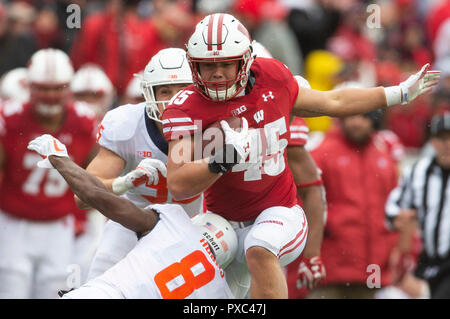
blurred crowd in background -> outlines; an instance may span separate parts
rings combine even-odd
[[[408,105],[390,108],[378,119],[376,129],[391,132],[385,139],[391,142],[392,152],[400,168],[418,157],[423,151],[429,136],[429,124],[433,115],[450,109],[450,0],[382,0],[374,1],[352,0],[118,0],[103,1],[63,0],[58,1],[44,0],[0,0],[0,99],[13,98],[14,83],[6,80],[8,76],[15,77],[22,88],[15,98],[26,100],[24,70],[32,54],[42,48],[59,48],[70,56],[75,70],[94,65],[104,72],[111,89],[100,88],[96,94],[105,97],[108,109],[127,103],[143,101],[136,75],[142,71],[152,56],[163,48],[184,46],[194,27],[205,15],[214,12],[229,12],[245,24],[254,39],[263,45],[274,57],[287,65],[292,73],[304,76],[315,90],[331,90],[343,83],[356,82],[358,87],[389,86],[397,85],[426,63],[430,63],[433,69],[442,71],[441,84],[431,93],[418,98]],[[335,120],[327,117],[306,118],[310,131],[310,149],[321,139],[322,134],[337,125]],[[75,3],[81,15],[79,27],[73,27],[75,9],[67,9]]]

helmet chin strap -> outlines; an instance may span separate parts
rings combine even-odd
[[[40,115],[45,116],[53,116],[61,113],[63,109],[63,106],[60,104],[51,104],[39,103],[37,104],[36,105],[36,110]]]

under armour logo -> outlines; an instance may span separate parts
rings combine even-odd
[[[274,95],[273,95],[272,91],[269,91],[267,95],[266,94],[262,94],[262,98],[263,97],[265,102],[267,102],[269,98],[274,99]]]

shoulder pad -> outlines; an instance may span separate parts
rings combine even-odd
[[[107,139],[113,141],[125,141],[130,139],[134,136],[137,129],[140,118],[144,115],[145,107],[145,103],[141,103],[139,104],[129,104],[120,106],[106,113],[101,123],[103,132],[102,135]]]

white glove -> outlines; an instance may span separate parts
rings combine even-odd
[[[386,97],[388,106],[399,104],[406,104],[411,102],[418,96],[426,93],[431,91],[432,87],[438,83],[440,76],[441,71],[428,71],[430,64],[425,64],[420,71],[415,74],[410,76],[408,79],[396,86],[385,88]]]
[[[40,136],[29,142],[27,147],[28,149],[36,152],[44,158],[44,159],[38,162],[36,166],[43,168],[54,168],[48,159],[48,156],[53,155],[61,157],[69,157],[67,151],[66,146],[59,141],[59,140],[48,134],[43,134],[45,135]]]
[[[236,151],[239,155],[241,159],[245,159],[250,151],[250,139],[251,139],[248,128],[248,123],[246,119],[242,117],[242,127],[240,132],[236,131],[231,128],[227,122],[222,120],[220,123],[223,130],[225,134],[225,144],[233,145]]]
[[[146,183],[151,184],[157,185],[159,181],[159,172],[165,177],[167,176],[167,172],[165,164],[161,161],[156,159],[143,159],[134,170],[123,176],[117,178],[113,181],[112,185],[112,189],[115,194],[121,195],[133,188],[137,187]]]

